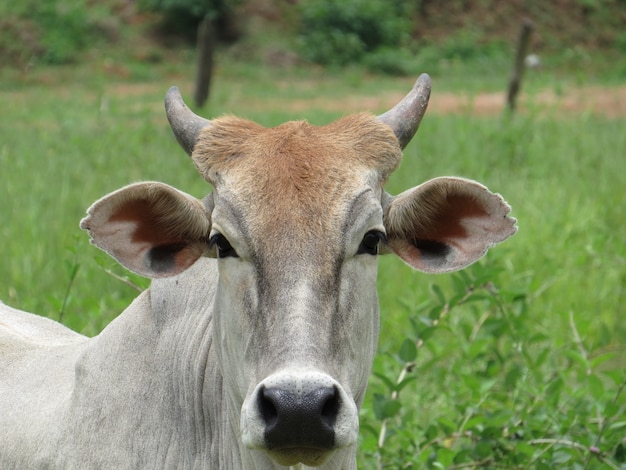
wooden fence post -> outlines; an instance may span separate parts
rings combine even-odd
[[[525,64],[524,61],[527,51],[531,34],[534,27],[533,23],[530,19],[526,18],[522,21],[522,25],[517,43],[515,60],[511,77],[509,84],[507,96],[507,106],[509,111],[513,112],[515,109],[517,95],[521,87],[521,81],[523,76]]]
[[[209,96],[212,73],[213,65],[213,57],[216,39],[215,28],[211,15],[207,14],[198,26],[197,39],[197,64],[194,100],[196,106],[200,107],[205,104]]]

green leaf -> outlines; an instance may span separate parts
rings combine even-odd
[[[483,415],[476,415],[467,420],[466,424],[465,422],[464,430],[476,430],[481,431],[484,427],[484,425],[486,421],[486,417]]]
[[[567,450],[562,449],[558,449],[554,451],[552,458],[552,463],[561,464],[559,465],[565,464],[571,461],[572,457],[571,453]]]
[[[373,401],[373,409],[375,417],[380,421],[385,420],[384,411],[384,406],[387,399],[384,395],[378,394],[374,394]]]
[[[465,295],[467,290],[467,285],[459,275],[456,274],[451,277],[452,281],[455,292],[461,297]]]
[[[438,320],[441,316],[441,314],[445,306],[446,305],[437,305],[429,310],[428,315],[432,320]]]
[[[493,297],[491,295],[480,292],[477,292],[472,294],[467,298],[465,302],[485,301],[489,301],[489,302],[493,301]]]
[[[414,375],[407,377],[399,383],[396,386],[396,391],[400,391],[409,384],[417,379],[418,378]]]
[[[458,452],[457,452],[454,458],[453,463],[456,464],[471,462],[471,452],[469,449],[465,449]]]
[[[491,339],[486,338],[482,339],[478,339],[473,342],[470,346],[467,353],[467,358],[474,359],[478,357],[489,353],[492,342]]]
[[[494,385],[498,383],[498,379],[497,378],[493,378],[493,379],[482,380],[480,383],[480,391],[481,395],[483,395],[487,393]]]
[[[612,423],[609,427],[609,429],[614,430],[626,428],[626,421],[617,421],[619,422]]]
[[[592,369],[596,369],[599,365],[607,361],[615,358],[620,356],[618,354],[613,352],[608,352],[610,353],[604,353],[590,360],[590,365]]]
[[[457,305],[465,296],[466,294],[464,291],[459,293],[452,295],[448,301],[448,305],[450,309]]]
[[[370,424],[366,423],[362,420],[360,425],[359,428],[363,434],[368,433],[372,435],[373,437],[378,438],[380,430]]]
[[[431,292],[432,291],[441,305],[446,303],[445,297],[442,290],[439,285],[433,283],[433,284],[430,285]]]
[[[479,458],[484,459],[492,454],[493,450],[494,450],[493,447],[492,442],[488,441],[483,441],[481,440],[476,444],[475,449],[476,454]]]
[[[374,399],[373,407],[375,415],[381,421],[395,416],[398,413],[402,406],[401,402],[397,400],[393,400],[383,395],[375,394]]]
[[[603,411],[603,414],[605,418],[611,418],[613,417],[620,411],[621,407],[615,403],[611,402],[607,403]]]
[[[394,381],[383,374],[375,371],[372,374],[382,381],[390,392],[394,391],[396,389],[396,385]]]
[[[434,333],[436,331],[437,327],[429,327],[422,330],[420,335],[419,336],[423,341],[427,341]]]
[[[474,283],[479,286],[484,284],[489,281],[494,281],[500,273],[505,270],[501,267],[495,267],[491,266],[483,272],[476,276]]]
[[[604,371],[604,375],[610,378],[615,384],[615,385],[620,386],[625,383],[624,371],[621,369],[617,369],[615,370],[610,370]]]
[[[495,426],[487,426],[482,430],[480,434],[483,438],[487,439],[491,439],[498,438],[502,436],[502,432],[500,428]]]
[[[517,365],[513,365],[507,373],[505,377],[505,384],[508,389],[512,389],[516,386],[518,381],[523,377],[523,373],[522,368]]]
[[[586,371],[589,367],[589,363],[585,357],[576,351],[572,350],[565,350],[564,353],[569,359],[576,363],[582,368]]]
[[[427,441],[431,441],[435,439],[437,437],[438,433],[437,427],[431,424],[427,428],[425,433],[425,437]]]
[[[539,354],[534,361],[533,365],[536,369],[537,368],[543,365],[551,353],[552,352],[550,348],[543,348]]]
[[[385,403],[384,410],[384,417],[387,418],[391,418],[397,415],[401,408],[402,408],[402,404],[400,401],[394,400],[390,400]]]
[[[453,433],[456,429],[456,424],[450,420],[445,418],[441,418],[437,420],[438,423],[440,428],[444,431],[444,434],[448,435]]]
[[[602,399],[605,391],[603,382],[595,375],[588,375],[588,382],[589,390],[593,398],[598,401]]]
[[[491,413],[488,417],[490,426],[492,426],[500,428],[504,428],[507,424],[511,422],[512,418],[512,413],[509,409],[505,409],[501,410]]]
[[[467,270],[461,270],[456,273],[455,277],[458,277],[460,281],[463,285],[464,286],[464,290],[466,290],[470,289],[473,285],[472,279],[469,276]]]
[[[419,321],[414,317],[410,317],[409,320],[413,329],[414,334],[418,337],[420,337],[421,330],[422,331],[425,327],[425,325],[420,321]]]
[[[480,392],[481,386],[481,382],[476,376],[467,374],[469,375],[464,375],[462,378],[463,384],[475,394],[479,394]]]
[[[515,445],[515,449],[518,454],[522,454],[527,457],[525,458],[531,459],[534,454],[535,454],[536,448],[530,445],[529,445],[522,441],[516,441]]]
[[[454,462],[454,458],[457,452],[447,448],[443,447],[437,450],[437,463],[443,466],[442,468],[446,468],[450,466]]]
[[[415,361],[417,357],[417,348],[414,342],[410,339],[406,338],[403,342],[398,353],[399,357],[406,363]]]

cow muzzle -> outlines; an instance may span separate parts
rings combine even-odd
[[[242,408],[241,419],[242,441],[248,448],[263,450],[279,465],[290,466],[300,463],[313,467],[321,465],[328,461],[337,450],[356,444],[358,432],[358,412],[355,402],[345,391],[341,385],[330,376],[316,371],[292,370],[274,374],[262,381],[245,400]]]

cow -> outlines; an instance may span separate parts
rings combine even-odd
[[[401,161],[402,151],[414,135],[426,110],[431,88],[430,78],[423,74],[406,97],[383,115],[353,114],[319,128],[301,120],[270,128],[230,115],[208,120],[191,112],[174,86],[166,93],[166,113],[175,136],[213,190],[202,201],[160,182],[139,182],[122,188],[93,203],[81,224],[95,244],[132,271],[152,279],[152,285],[98,335],[89,339],[51,320],[2,305],[0,309],[0,469],[170,469],[355,469],[358,418],[378,340],[379,315],[376,285],[378,255],[393,253],[417,270],[436,274],[461,269],[516,232],[516,222],[503,198],[475,181],[454,177],[434,179],[392,197],[382,187]]]

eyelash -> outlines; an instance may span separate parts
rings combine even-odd
[[[361,254],[378,255],[380,243],[385,241],[385,234],[377,230],[371,230],[365,234],[358,248],[357,254]],[[217,233],[211,237],[209,243],[209,248],[216,247],[218,258],[238,257],[238,255],[226,237],[219,233]]]
[[[362,254],[377,255],[379,251],[380,242],[384,242],[386,238],[384,233],[380,231],[376,230],[371,230],[365,234],[360,244],[358,249],[357,254]]]
[[[217,233],[211,237],[209,241],[209,248],[215,246],[217,250],[217,254],[218,258],[239,257],[235,250],[227,239],[221,233]]]

